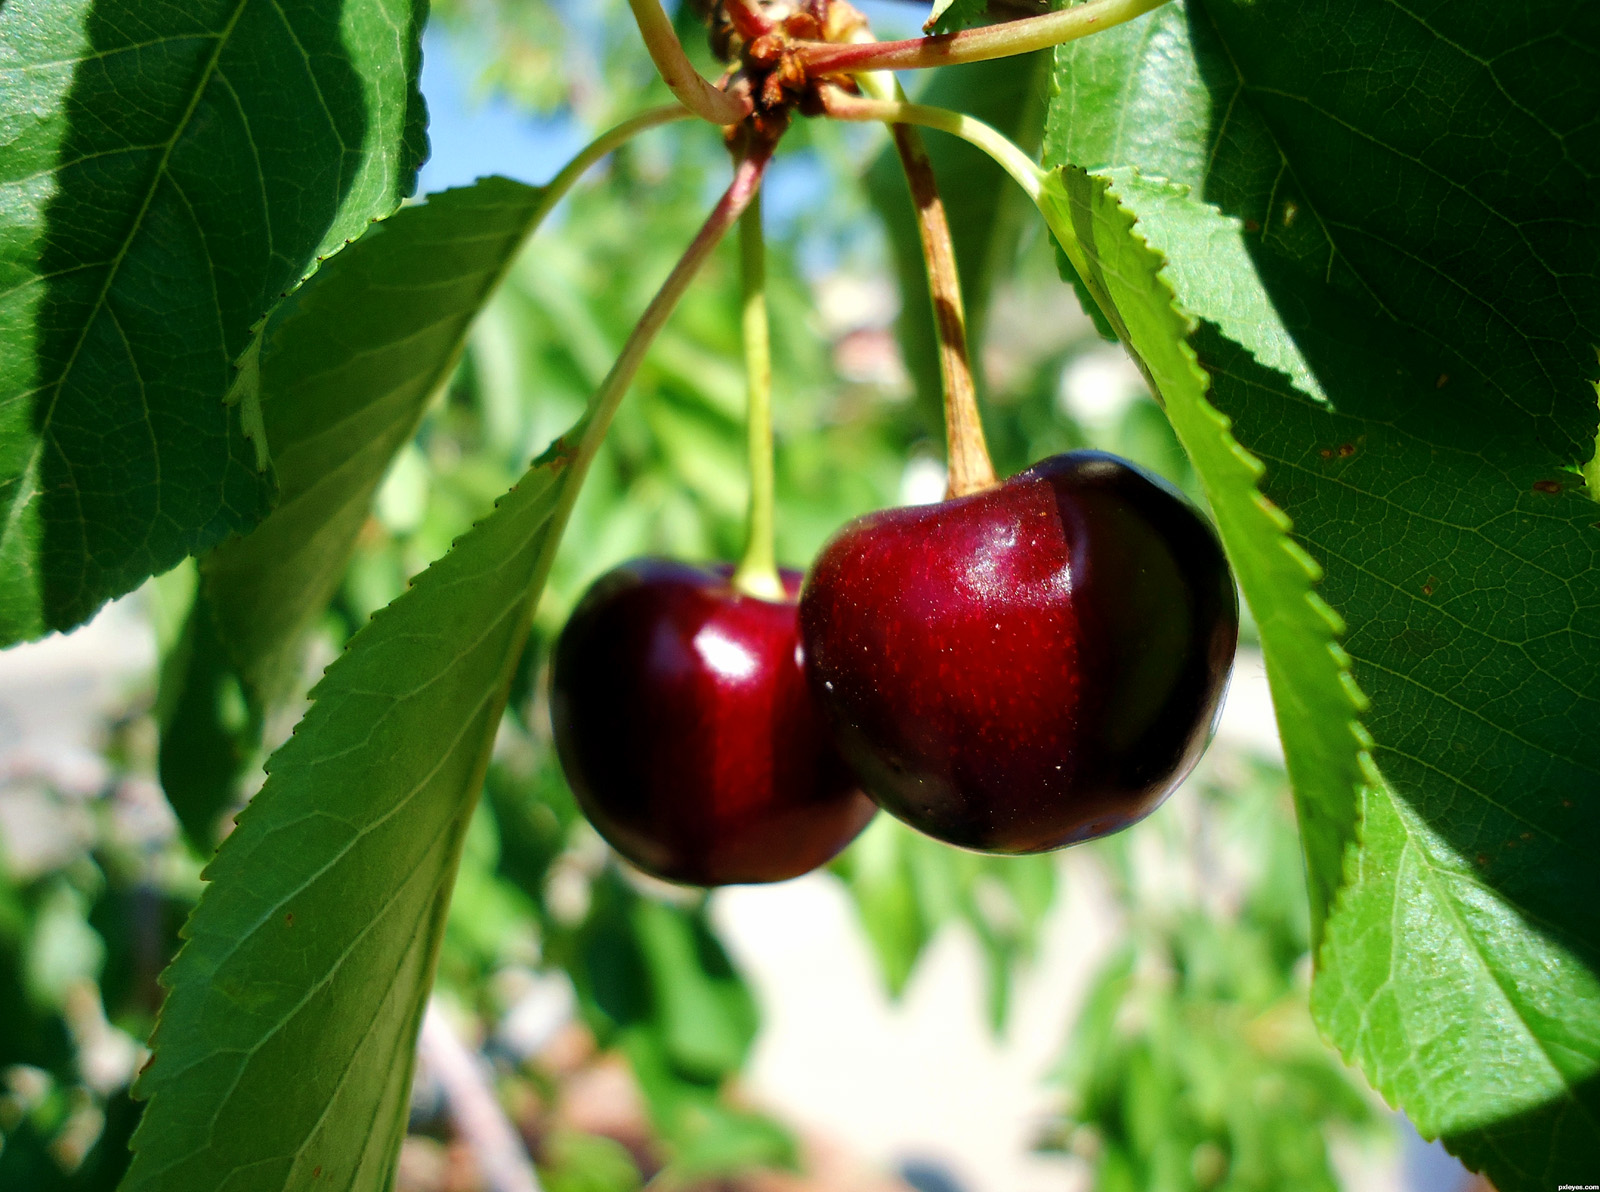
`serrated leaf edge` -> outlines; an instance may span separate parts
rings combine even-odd
[[[546,452],[520,480],[494,501],[492,508],[452,541],[450,547],[425,570],[408,580],[406,590],[374,615],[351,637],[338,657],[328,665],[308,696],[308,710],[291,731],[290,738],[268,758],[264,768],[270,781],[274,758],[296,738],[338,665],[380,626],[397,615],[399,606],[442,560],[452,554],[498,512],[507,500],[545,468]],[[199,875],[207,884],[179,932],[183,945],[157,979],[158,986],[170,993],[183,978],[192,926],[205,906],[215,878],[214,871],[219,862],[224,860],[221,846]],[[149,1055],[137,1075],[130,1095],[152,1107],[160,1098],[160,1090],[149,1087],[148,1073],[159,1056],[169,1005],[165,997],[147,1044]],[[228,840],[262,813],[260,791],[234,817],[234,830]],[[530,628],[534,598],[531,594],[522,613],[522,637]],[[130,1152],[139,1152],[139,1134],[144,1128],[143,1121],[130,1142]],[[509,682],[512,668],[506,667],[501,686]],[[551,469],[550,481],[555,482],[561,469]]]
[[[1371,754],[1374,739],[1360,718],[1371,705],[1354,674],[1351,659],[1338,640],[1348,629],[1342,616],[1314,590],[1325,574],[1322,565],[1292,536],[1293,519],[1259,488],[1268,467],[1232,435],[1232,420],[1209,401],[1210,378],[1189,341],[1200,320],[1184,306],[1168,276],[1167,257],[1142,234],[1137,215],[1125,205],[1110,172],[1087,171],[1071,165],[1058,167],[1055,172],[1077,171],[1102,188],[1125,227],[1127,235],[1160,263],[1153,276],[1170,301],[1172,312],[1185,331],[1177,346],[1199,382],[1198,413],[1210,423],[1222,446],[1253,475],[1257,489],[1251,503],[1276,537],[1278,547],[1291,559],[1306,581],[1302,596],[1318,620],[1329,628],[1326,646],[1335,666],[1340,696],[1352,715],[1347,722],[1356,767],[1369,782],[1379,775]],[[1339,884],[1326,910],[1325,924],[1333,921],[1352,882],[1362,847],[1361,789],[1353,790],[1358,816],[1343,857]],[[1191,188],[1132,168],[1126,174],[1182,192],[1183,198],[1210,208],[1221,219],[1242,227],[1238,221],[1192,195]],[[1292,382],[1287,373],[1256,361],[1258,365]],[[1316,959],[1319,969],[1325,929],[1319,934]]]
[[[1348,631],[1344,618],[1313,589],[1325,573],[1319,562],[1290,536],[1293,520],[1258,490],[1256,504],[1281,531],[1283,548],[1297,562],[1307,578],[1306,601],[1331,630],[1328,648],[1336,663],[1338,680],[1353,714],[1348,724],[1356,745],[1356,762],[1363,781],[1355,792],[1357,814],[1353,837],[1346,846],[1340,883],[1328,907],[1320,940],[1326,944],[1332,926],[1340,919],[1356,889],[1359,868],[1365,848],[1364,837],[1367,800],[1376,797],[1394,798],[1372,754],[1376,741],[1360,717],[1370,706],[1370,698],[1362,691],[1352,669],[1352,659],[1337,639]],[[1346,1064],[1361,1071],[1373,1089],[1391,1109],[1402,1111],[1406,1108],[1393,1080],[1382,1078],[1357,1059],[1357,1047],[1332,1036],[1320,1016],[1312,1016],[1319,1034]],[[1266,475],[1267,467],[1231,435],[1231,420],[1204,397],[1210,386],[1207,376],[1200,400],[1202,412],[1214,420],[1228,444],[1258,477]],[[1149,243],[1137,229],[1138,218],[1120,201],[1113,179],[1102,173],[1083,171],[1106,183],[1105,192],[1116,200],[1117,211],[1128,220],[1128,233],[1164,263],[1166,257]],[[1165,274],[1165,263],[1156,273],[1158,281],[1172,297],[1174,311],[1190,326],[1191,334],[1198,321],[1185,308]],[[1128,173],[1181,190],[1191,202],[1204,203],[1192,195],[1191,188],[1161,178],[1143,175],[1135,167]],[[1180,346],[1199,373],[1205,374],[1186,339]],[[1257,364],[1292,381],[1288,375],[1257,360]],[[1317,948],[1316,969],[1322,971],[1322,947]],[[1236,220],[1213,208],[1220,217],[1237,224]],[[1451,900],[1447,892],[1441,892],[1440,899],[1448,905]],[[1418,847],[1408,830],[1408,847]],[[1446,1142],[1446,1148],[1454,1154],[1457,1149]]]

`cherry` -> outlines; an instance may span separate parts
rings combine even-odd
[[[967,849],[1014,854],[1048,850],[1120,830],[1153,811],[1195,764],[1215,724],[1237,640],[1238,602],[1226,559],[1211,526],[1171,487],[1116,456],[1083,450],[1046,459],[995,488],[935,505],[883,510],[846,525],[820,554],[800,600],[800,619],[813,687],[829,715],[841,751],[878,805],[929,836]]]
[[[784,600],[762,600],[733,588],[730,567],[704,568],[648,557],[626,563],[602,576],[582,598],[556,644],[552,685],[552,716],[559,759],[584,815],[620,853],[650,874],[675,882],[704,886],[786,880],[822,865],[854,838],[875,812],[830,742],[826,725],[807,687],[797,624],[798,572],[783,572]]]

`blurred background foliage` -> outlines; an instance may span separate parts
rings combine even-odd
[[[624,872],[578,815],[550,748],[544,669],[552,639],[584,586],[616,563],[639,554],[732,559],[742,545],[745,496],[736,258],[726,245],[653,348],[580,500],[538,616],[467,845],[441,960],[436,1000],[477,1056],[551,1192],[622,1192],[643,1187],[814,1188],[802,1139],[742,1096],[738,1078],[759,1029],[759,1006],[714,930],[705,898]],[[1299,851],[1281,769],[1220,747],[1170,807],[1126,835],[1080,850],[1114,893],[1123,941],[1096,976],[1059,1067],[1060,1112],[1038,1146],[1074,1156],[1097,1189],[1333,1189],[1329,1132],[1380,1134],[1388,1123],[1316,1037],[1307,1012],[1307,926]],[[0,1190],[112,1189],[139,1109],[126,1094],[161,999],[157,981],[199,888],[200,852],[179,836],[155,780],[161,707],[152,678],[103,729],[103,763],[86,773],[13,765],[0,778],[6,807],[33,806],[42,830],[7,812],[0,924]],[[337,598],[307,654],[303,691],[355,630],[468,527],[578,413],[726,176],[726,153],[709,129],[682,125],[650,134],[613,156],[533,241],[477,327],[462,365],[392,465]],[[934,345],[904,183],[877,130],[800,125],[788,137],[769,192],[780,560],[800,567],[846,518],[890,503],[938,498],[943,486]],[[962,146],[931,143],[959,243],[992,449],[1003,474],[1069,447],[1097,445],[1131,457],[1199,496],[1176,440],[1119,350],[1101,340],[1058,275],[1050,246],[992,167]],[[1004,1027],[1013,980],[1034,954],[1047,913],[1066,890],[1058,857],[999,860],[957,853],[881,817],[831,868],[850,895],[889,991],[899,994],[938,932],[961,923],[982,945],[990,1023]],[[552,144],[572,140],[664,96],[619,1],[435,0],[431,43],[473,64],[476,93],[516,105]],[[399,1180],[409,1192],[482,1187],[450,1100],[423,1057]],[[1025,61],[934,75],[923,83],[938,101],[979,113],[1027,146],[1039,136],[1043,63]],[[226,685],[205,694],[233,733],[224,758],[198,765],[230,812],[260,783],[260,761],[297,719],[304,699],[260,721]],[[138,598],[163,650],[176,650],[195,579],[182,567]],[[878,26],[909,33],[921,9],[878,5]],[[689,45],[704,54],[690,17],[679,15]]]

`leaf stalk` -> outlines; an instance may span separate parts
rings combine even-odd
[[[724,126],[737,123],[751,112],[750,100],[720,90],[698,73],[688,58],[670,20],[658,0],[628,0],[648,52],[661,77],[678,100],[693,113],[714,124]]]

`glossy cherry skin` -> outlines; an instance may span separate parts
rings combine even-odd
[[[670,881],[703,886],[780,881],[803,874],[826,862],[855,837],[876,812],[835,750],[805,678],[795,606],[801,576],[786,571],[787,600],[768,602],[733,589],[728,567],[702,568],[656,558],[624,563],[599,579],[582,598],[556,644],[552,684],[552,720],[561,765],[586,817],[618,852],[647,872]]]
[[[1212,527],[1174,490],[1115,455],[1076,451],[1045,460],[994,489],[943,503],[881,511],[848,524],[820,553],[801,596],[800,619],[813,687],[829,714],[841,751],[878,805],[929,836],[970,850],[1012,854],[1046,851],[1122,829],[1153,811],[1193,766],[1209,740],[1227,683],[1237,639],[1238,607],[1232,576]]]

